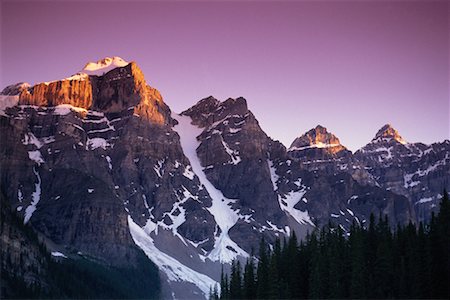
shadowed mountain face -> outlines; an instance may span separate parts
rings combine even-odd
[[[212,97],[205,98],[179,115],[171,112],[156,89],[148,86],[138,66],[116,57],[88,64],[82,72],[62,80],[34,85],[19,84],[5,88],[0,97],[0,187],[14,213],[43,237],[50,250],[61,252],[70,259],[78,254],[107,266],[135,266],[142,261],[137,251],[139,247],[160,269],[164,297],[189,298],[207,297],[210,287],[219,281],[221,264],[248,257],[252,250],[257,251],[261,236],[270,243],[295,231],[299,237],[331,221],[347,230],[353,222],[364,224],[372,213],[388,215],[392,225],[427,219],[442,185],[448,187],[449,142],[428,146],[421,144],[405,144],[397,132],[390,127],[384,128],[371,143],[354,154],[341,145],[337,138],[320,125],[295,140],[289,150],[263,132],[244,98],[230,99],[221,102]]]

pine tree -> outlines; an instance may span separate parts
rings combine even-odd
[[[231,299],[241,299],[242,297],[242,285],[241,270],[241,266],[239,260],[233,260],[232,265],[230,283],[230,290],[229,294]]]
[[[224,274],[223,270],[223,266],[222,265],[221,278],[221,283],[220,281],[221,290],[220,299],[229,299],[229,292],[228,279],[228,275]]]
[[[365,244],[364,240],[365,236],[364,231],[360,226],[353,223],[353,224],[350,230],[349,243],[349,250],[351,258],[351,264],[350,287],[350,297],[362,299],[367,297],[366,288],[367,276],[367,272],[365,256]]]
[[[269,274],[269,259],[267,251],[267,246],[263,237],[260,243],[259,256],[259,260],[257,268],[257,299],[267,299],[268,297]]]
[[[389,224],[387,217],[383,220],[380,215],[378,223],[376,227],[377,242],[374,265],[374,288],[375,286],[374,296],[377,298],[391,298],[393,295],[393,290],[392,286],[393,280],[393,273],[392,248],[392,236],[390,231]]]
[[[256,299],[256,284],[254,270],[255,272],[254,259],[252,254],[251,257],[248,259],[244,269],[243,288],[243,297],[246,299]]]

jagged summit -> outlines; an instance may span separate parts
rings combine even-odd
[[[328,132],[326,128],[318,124],[316,127],[310,130],[301,136],[296,138],[289,149],[289,151],[302,150],[312,148],[327,148],[339,146],[343,147],[342,146],[338,138],[333,134]]]
[[[120,57],[116,56],[112,57],[106,57],[96,62],[91,62],[87,63],[81,72],[82,73],[86,73],[84,74],[91,75],[100,76],[118,67],[123,67],[129,64],[130,63],[126,61]]]
[[[229,98],[222,102],[218,100],[212,96],[210,96],[198,101],[195,105],[188,109],[182,112],[181,115],[190,116],[195,124],[203,127],[207,126],[224,118],[231,115],[244,115],[249,112],[246,99],[242,97],[235,98]]]
[[[407,141],[403,139],[400,135],[397,130],[392,127],[391,124],[386,124],[378,131],[376,135],[372,141],[372,143],[383,142],[390,142],[388,141],[394,140],[402,144],[407,144]]]
[[[301,136],[295,139],[288,150],[291,157],[305,161],[316,161],[318,162],[327,161],[334,158],[347,157],[352,154],[347,148],[343,146],[335,135],[327,131],[327,129],[321,125],[317,125],[316,127],[310,130]]]

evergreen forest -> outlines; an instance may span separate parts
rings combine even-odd
[[[447,192],[443,193],[438,214],[433,214],[429,224],[411,224],[391,229],[387,217],[371,215],[369,224],[364,227],[353,223],[348,233],[330,223],[319,231],[308,235],[304,241],[298,241],[294,232],[287,240],[277,240],[271,248],[262,239],[258,257],[251,256],[243,266],[237,259],[232,264],[230,275],[222,273],[219,292],[218,287],[211,287],[210,299],[306,299],[369,298],[450,299],[450,202]]]

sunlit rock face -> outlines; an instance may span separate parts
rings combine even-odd
[[[288,150],[293,157],[299,158],[303,158],[307,160],[316,160],[320,159],[324,160],[343,157],[347,157],[352,153],[344,147],[336,136],[328,132],[326,128],[320,125],[318,126],[299,137],[295,139]]]
[[[112,69],[105,73],[96,72],[102,75],[89,75],[83,72],[77,74],[68,78],[51,82],[37,84],[33,87],[20,89],[19,100],[19,105],[30,105],[48,107],[57,106],[63,104],[70,105],[88,110],[98,110],[107,113],[118,113],[129,109],[134,111],[134,113],[156,124],[168,124],[171,122],[170,115],[170,110],[164,102],[159,92],[155,89],[147,85],[144,76],[142,72],[135,62],[131,62],[122,67],[117,67]],[[104,66],[106,62],[99,62],[99,66]],[[92,71],[86,71],[89,73],[95,73]]]

